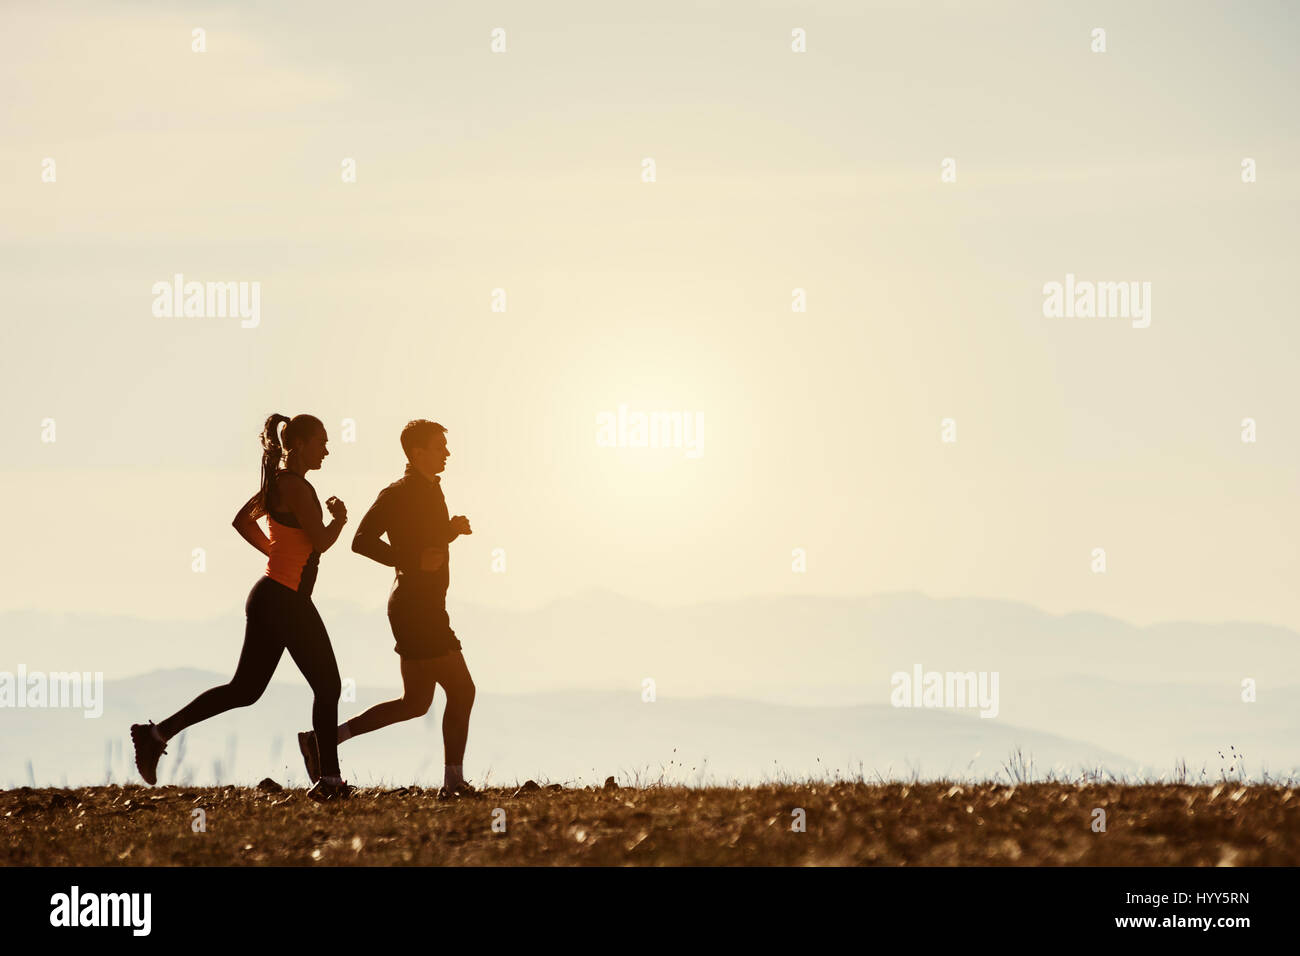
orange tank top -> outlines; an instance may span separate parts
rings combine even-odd
[[[292,512],[275,510],[271,506],[271,495],[269,491],[265,507],[268,517],[270,545],[266,576],[310,599],[315,583],[320,556]],[[319,507],[319,501],[312,486],[307,484]]]

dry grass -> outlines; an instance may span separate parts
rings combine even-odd
[[[1080,783],[895,783],[835,782],[727,788],[564,789],[489,789],[480,800],[439,801],[433,789],[361,789],[349,802],[313,804],[302,790],[118,786],[0,791],[0,863],[9,865],[883,865],[1293,865],[1300,863],[1300,792],[1289,786]],[[794,808],[806,810],[807,832],[791,831]],[[1093,832],[1094,807],[1106,810],[1107,832]],[[492,832],[493,809],[504,810],[506,833]],[[205,810],[207,832],[193,832],[194,809]]]

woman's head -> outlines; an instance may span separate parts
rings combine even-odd
[[[328,452],[326,446],[328,439],[323,423],[317,417],[307,414],[300,414],[292,418],[274,413],[266,421],[261,438],[265,456],[273,454],[285,459],[292,454],[308,466],[305,470],[317,469]],[[276,464],[281,464],[278,458]]]
[[[329,452],[326,447],[328,439],[323,423],[315,416],[302,414],[290,418],[280,414],[273,414],[267,418],[260,438],[263,450],[261,469],[261,491],[259,499],[265,509],[266,496],[272,480],[282,464],[288,466],[299,465],[302,471],[319,469]]]

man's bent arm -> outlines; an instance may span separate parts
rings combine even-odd
[[[385,566],[392,567],[402,570],[406,569],[407,562],[400,560],[396,549],[380,537],[390,528],[391,499],[387,491],[381,493],[363,518],[354,536],[352,550]]]

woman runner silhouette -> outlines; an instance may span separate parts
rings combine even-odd
[[[251,705],[261,697],[286,648],[314,692],[312,722],[319,752],[321,775],[307,796],[319,800],[346,798],[354,790],[341,779],[337,755],[337,712],[341,681],[329,637],[311,598],[320,556],[334,544],[348,518],[343,502],[332,496],[325,504],[334,520],[323,526],[321,505],[304,473],[320,468],[328,452],[326,430],[318,418],[304,414],[290,418],[274,413],[266,421],[261,438],[263,449],[260,490],[240,508],[232,524],[242,537],[269,558],[265,574],[254,585],[247,598],[245,638],[236,671],[229,683],[207,690],[162,723],[134,724],[131,728],[137,767],[145,782],[155,784],[158,761],[167,741],[189,726],[234,708]],[[263,513],[268,517],[269,538],[256,521]]]

